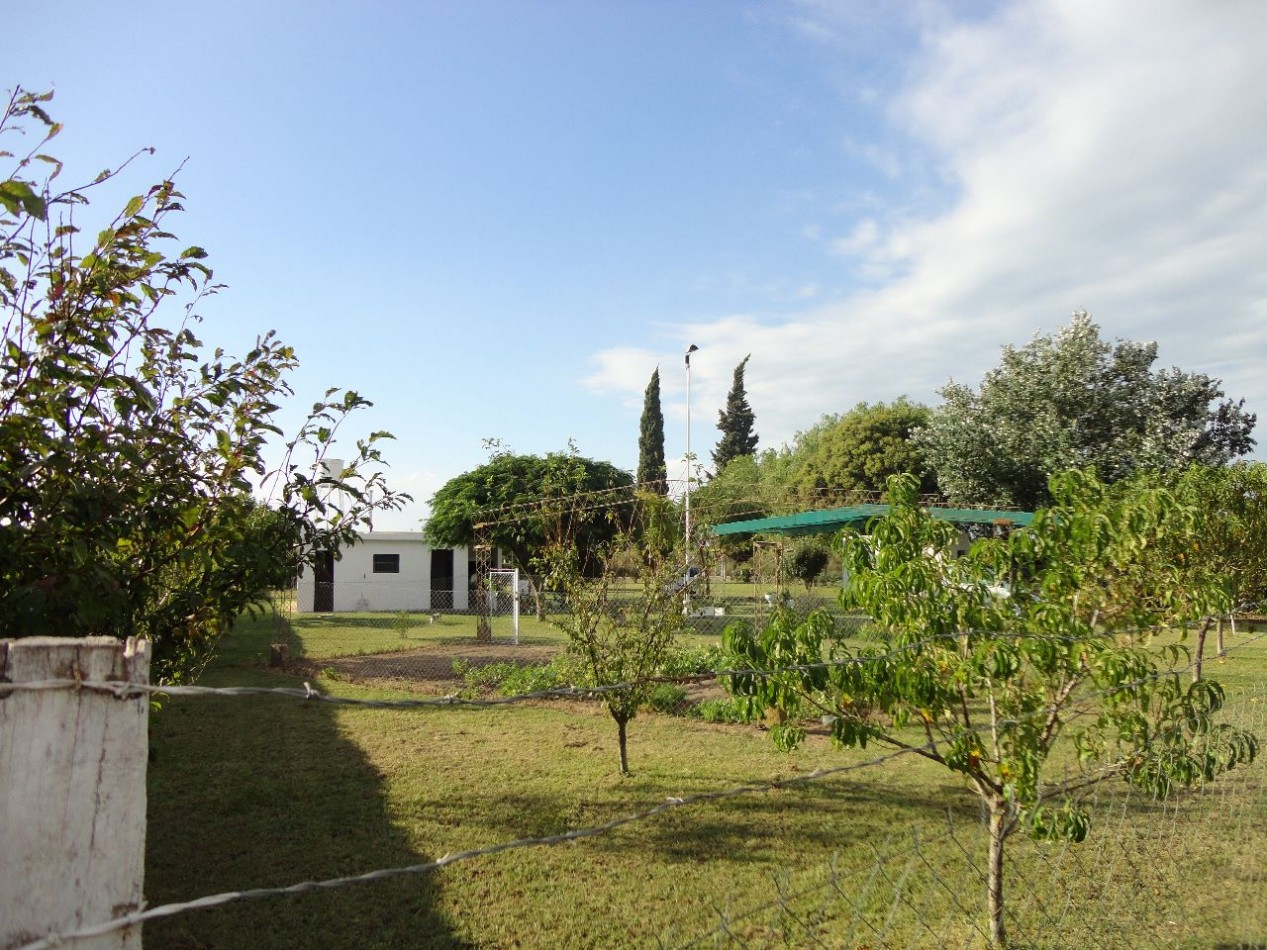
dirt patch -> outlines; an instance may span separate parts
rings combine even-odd
[[[555,645],[469,642],[433,645],[399,653],[346,657],[315,661],[308,659],[294,665],[312,675],[331,669],[341,677],[353,681],[384,683],[406,683],[415,688],[432,686],[445,693],[452,691],[453,684],[462,682],[462,677],[453,670],[454,660],[460,660],[473,669],[499,663],[514,663],[519,665],[544,664],[563,651],[563,647]]]
[[[463,677],[453,670],[454,660],[460,660],[471,668],[480,668],[494,664],[513,663],[520,665],[545,664],[566,650],[564,646],[539,644],[518,645],[507,642],[481,643],[470,641],[437,644],[397,653],[355,656],[321,660],[302,660],[291,664],[289,670],[315,678],[331,670],[340,678],[351,682],[404,689],[418,694],[443,696],[454,694],[465,685]],[[684,690],[683,706],[726,697],[726,692],[716,680],[700,682],[685,678],[672,682]],[[587,709],[596,708],[593,703],[579,704]],[[496,690],[484,690],[489,695],[495,695]]]

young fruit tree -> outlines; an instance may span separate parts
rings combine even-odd
[[[1225,466],[1194,466],[1170,481],[1170,486],[1180,498],[1199,506],[1209,515],[1203,519],[1203,534],[1195,548],[1171,553],[1173,557],[1195,572],[1206,571],[1215,574],[1227,588],[1231,599],[1230,616],[1244,612],[1261,612],[1267,604],[1267,464],[1260,462],[1239,462]],[[1218,652],[1221,657],[1225,651],[1223,616],[1208,616],[1202,620],[1196,635],[1194,677],[1201,678],[1205,642],[1211,626],[1217,622]]]
[[[559,622],[569,637],[571,650],[581,658],[588,686],[602,687],[599,696],[617,726],[620,772],[628,776],[627,726],[647,700],[657,684],[650,679],[658,673],[682,625],[683,597],[674,579],[680,577],[681,549],[667,542],[677,537],[676,512],[670,500],[651,492],[640,494],[637,509],[637,534],[620,535],[601,549],[602,568],[593,577],[580,570],[575,547],[557,547],[549,557],[548,585],[563,594],[568,605]]]
[[[274,421],[297,363],[294,351],[267,332],[241,359],[206,351],[194,334],[198,306],[218,290],[201,247],[176,245],[168,228],[183,199],[169,178],[130,198],[90,236],[78,227],[92,218],[89,197],[114,183],[117,172],[103,171],[90,185],[56,189],[62,165],[43,151],[61,129],[43,109],[51,96],[16,90],[0,113],[0,145],[19,144],[32,128],[28,149],[0,153],[13,167],[0,177],[0,318],[4,331],[0,367],[0,638],[32,635],[146,637],[153,643],[153,675],[162,683],[194,677],[232,620],[280,581],[293,577],[304,560],[349,542],[372,508],[396,508],[408,499],[383,485],[378,432],[361,441],[338,479],[320,473],[319,465],[348,414],[370,404],[356,393],[329,390],[270,465],[269,441],[283,435]],[[266,508],[254,498],[265,485],[273,494]]]
[[[962,775],[983,806],[988,825],[987,904],[992,945],[1005,946],[1004,842],[1019,829],[1039,838],[1081,841],[1091,822],[1081,796],[1093,785],[1116,776],[1159,797],[1254,759],[1256,738],[1215,720],[1225,694],[1216,682],[1186,680],[1187,651],[1170,634],[1156,637],[1147,632],[1163,624],[1180,624],[1224,608],[1228,595],[1211,574],[1191,575],[1182,564],[1150,557],[1154,548],[1193,544],[1200,535],[1200,508],[1182,504],[1166,490],[1135,483],[1105,486],[1089,473],[1071,471],[1052,480],[1053,506],[1036,514],[1030,527],[977,541],[962,559],[953,555],[959,529],[918,507],[915,479],[902,475],[890,481],[891,513],[870,523],[867,533],[844,536],[840,549],[849,577],[841,602],[872,617],[881,642],[854,652],[841,642],[827,613],[778,612],[763,630],[737,623],[723,637],[735,669],[730,688],[755,706],[824,717],[835,743],[847,747],[877,745],[908,751]],[[802,724],[791,718],[771,732],[781,747],[792,748],[806,735]],[[1060,772],[1045,767],[1055,754]]]

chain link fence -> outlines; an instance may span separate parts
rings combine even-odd
[[[328,946],[760,948],[980,947],[986,945],[983,822],[973,795],[952,775],[890,751],[835,749],[814,726],[804,748],[791,757],[772,748],[764,714],[753,717],[726,692],[716,622],[761,621],[774,606],[755,595],[725,601],[721,617],[690,618],[630,730],[632,777],[616,775],[615,730],[598,695],[566,689],[581,678],[556,613],[527,617],[520,644],[478,641],[474,615],[457,613],[311,615],[295,613],[283,594],[267,635],[290,655],[277,684],[297,682],[334,701],[396,704],[365,710],[268,697],[170,698],[171,712],[159,717],[151,834],[153,902],[229,889],[225,907],[146,923],[146,942],[151,948],[230,945],[247,932],[260,947]],[[1116,782],[1098,786],[1089,799],[1093,832],[1081,845],[1010,839],[1007,864],[1008,928],[1016,947],[1256,947],[1267,934],[1267,905],[1255,898],[1267,880],[1261,833],[1267,822],[1267,758],[1204,785],[1155,799]],[[1224,657],[1210,656],[1211,675],[1234,674],[1222,718],[1267,737],[1267,653],[1261,625],[1240,623]],[[865,619],[841,613],[829,589],[799,603],[835,610],[842,637],[866,637]],[[165,882],[184,872],[185,852],[226,856],[223,866],[203,864],[193,893]],[[239,664],[216,681],[270,683]],[[342,770],[363,760],[368,774],[352,782]],[[391,880],[418,875],[435,879],[427,884]],[[205,718],[206,733],[195,739],[188,731]],[[236,902],[241,895],[285,900]]]

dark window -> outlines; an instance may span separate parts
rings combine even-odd
[[[400,554],[373,554],[373,573],[400,573]]]

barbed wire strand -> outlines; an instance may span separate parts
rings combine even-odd
[[[731,913],[714,904],[712,909],[719,919],[718,930],[699,935],[684,944],[666,944],[662,938],[659,943],[662,950],[673,945],[679,950],[691,950],[701,945],[712,937],[734,925],[785,906],[790,901],[797,901],[825,891],[839,890],[839,880],[834,857],[831,866],[831,876],[829,880],[793,891],[781,892],[778,897],[749,907],[738,914]],[[865,868],[860,868],[848,877],[860,876],[867,872]],[[936,836],[933,840],[943,836]]]
[[[63,935],[52,935],[27,945],[20,950],[37,950],[57,946],[59,941],[104,935],[149,920],[191,910],[211,908],[235,901],[289,895],[350,886],[410,874],[428,873],[454,863],[517,848],[558,844],[603,834],[625,825],[650,818],[676,807],[754,793],[767,792],[877,765],[907,754],[919,754],[933,747],[929,745],[905,747],[861,763],[818,769],[805,775],[779,779],[765,783],[669,799],[643,811],[590,828],[576,829],[550,836],[521,839],[444,856],[438,860],[410,866],[375,870],[364,874],[274,888],[261,888],[221,893],[178,904],[170,904],[133,913]],[[572,696],[592,694],[601,689],[552,691],[493,700],[464,700],[458,697],[444,697],[437,700],[360,700],[322,695],[305,683],[305,689],[250,687],[159,687],[127,682],[90,683],[79,680],[50,680],[27,683],[0,683],[0,698],[16,690],[69,689],[99,690],[121,696],[137,697],[155,693],[174,695],[280,695],[380,708],[397,708],[421,705],[496,705],[546,696]],[[1239,650],[1267,636],[1265,632],[1233,646]],[[1105,696],[1138,682],[1104,691]],[[730,672],[751,675],[759,671],[743,670]],[[1039,709],[1035,714],[1044,715],[1052,710]],[[1110,766],[1098,771],[1111,772],[1116,766]],[[1170,675],[1171,671],[1163,671],[1156,676]],[[985,725],[974,731],[985,732]]]
[[[1058,928],[1072,906],[1071,899],[1066,899],[1064,911],[1055,917],[1043,903],[1039,894],[1040,888],[1031,886],[1026,889],[1030,897],[1030,907],[1036,904],[1039,915]],[[714,935],[720,933],[729,934],[729,926],[753,914],[764,912],[778,905],[778,901],[770,904],[759,905],[750,912],[738,916],[724,915],[720,929],[713,932]],[[970,868],[977,877],[984,881],[984,873],[970,852],[954,834],[952,826],[949,832],[951,839],[967,860]],[[1121,769],[1116,762],[1097,769],[1082,771],[1079,776],[1084,780],[1110,777]],[[847,895],[842,892],[841,896],[851,905],[856,915],[855,925],[859,920],[873,930],[876,938],[883,939],[883,933],[868,920],[860,905]],[[969,914],[953,892],[948,891],[953,902],[981,937],[988,937],[975,921],[975,917]],[[1074,852],[1069,842],[1065,841],[1062,849],[1085,871],[1081,856]],[[1142,680],[1099,692],[1102,697],[1146,681]],[[1131,858],[1118,852],[1110,860],[1110,865],[1115,865],[1124,859],[1129,863]],[[1088,946],[1106,947],[1111,945],[1087,935],[1087,939],[1091,941]],[[694,947],[706,940],[708,934],[684,946]],[[1233,649],[1245,647],[1262,636],[1235,645]],[[1128,785],[1128,800],[1138,794],[1137,790]],[[974,730],[979,733],[986,733],[989,729],[984,725]],[[1023,885],[1030,883],[1024,872],[1020,871]],[[1045,716],[1049,709],[1039,709],[1034,715]],[[1194,660],[1187,668],[1176,671],[1182,673],[1196,665]],[[1092,788],[1099,788],[1101,783],[1094,781],[1090,783]],[[1125,801],[1122,805],[1124,819],[1127,806]],[[872,874],[880,874],[882,869],[877,867]],[[923,917],[917,913],[917,917],[923,925]],[[1156,676],[1167,675],[1167,671],[1163,671]],[[856,926],[850,932],[849,939],[856,930]],[[936,874],[936,868],[928,867]]]
[[[767,677],[789,673],[798,673],[883,662],[943,640],[957,640],[964,634],[946,633],[904,644],[886,653],[838,658],[834,660],[764,669],[752,668],[730,668],[676,676],[658,675],[612,684],[539,690],[510,696],[480,698],[452,694],[441,697],[398,699],[366,699],[333,695],[321,692],[305,682],[302,687],[207,687],[187,685],[158,685],[124,681],[85,681],[81,679],[61,678],[16,683],[0,682],[0,700],[15,692],[62,690],[106,693],[121,699],[131,699],[149,695],[174,696],[260,696],[271,695],[348,706],[387,709],[427,708],[460,706],[478,708],[500,706],[537,700],[601,698],[604,693],[623,691],[657,683],[690,684],[744,676]],[[1003,640],[1033,642],[1076,642],[1080,637],[1044,634],[1036,635],[988,631],[970,635]],[[1203,660],[1195,658],[1186,666],[1164,671],[1094,694],[1089,698],[1101,698],[1142,684],[1160,676],[1190,672]],[[1232,645],[1226,652],[1239,651],[1267,637],[1266,630]],[[1138,636],[1158,632],[1152,629],[1132,632]]]
[[[628,825],[655,817],[672,809],[746,795],[772,792],[883,764],[917,750],[901,749],[858,763],[818,769],[806,774],[776,779],[761,783],[667,799],[642,811],[616,818],[600,825],[570,830],[552,835],[518,839],[480,848],[447,854],[439,859],[414,865],[379,869],[361,874],[318,881],[307,881],[287,886],[225,892],[188,901],[139,910],[98,924],[59,934],[52,934],[20,947],[16,950],[49,950],[67,941],[101,936],[151,920],[193,910],[207,909],[238,901],[294,895],[323,890],[331,890],[403,876],[428,873],[456,863],[520,848],[561,844],[598,836]]]

